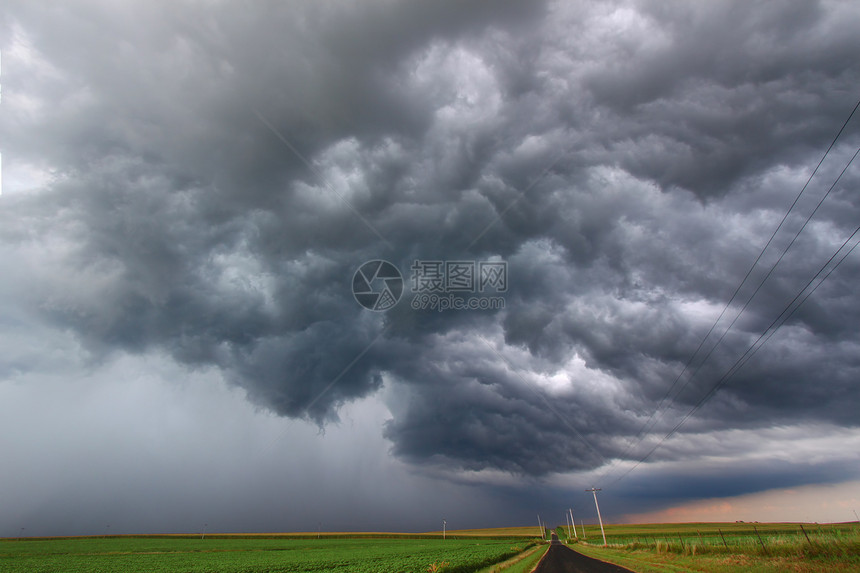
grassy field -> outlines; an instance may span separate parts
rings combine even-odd
[[[537,565],[540,560],[549,548],[549,544],[542,544],[533,546],[513,558],[480,570],[478,573],[497,573],[501,572],[508,573],[530,573]]]
[[[447,539],[441,540],[441,531],[421,534],[360,533],[232,534],[183,535],[90,537],[78,538],[30,538],[0,540],[0,573],[45,572],[105,573],[110,572],[194,573],[365,572],[529,573],[544,553],[548,545],[535,545],[537,527],[447,531]],[[829,525],[801,524],[695,523],[687,524],[606,525],[608,547],[604,548],[599,526],[586,526],[585,539],[569,539],[581,553],[622,565],[640,573],[677,572],[685,571],[709,573],[794,571],[804,573],[860,571],[860,527],[856,524]],[[567,528],[556,529],[563,541],[567,538]]]
[[[0,544],[0,570],[4,573],[69,573],[136,572],[239,573],[312,572],[375,573],[445,571],[449,573],[470,573],[515,556],[529,547],[529,541],[485,538],[458,539],[334,538],[308,538],[256,536],[208,537],[204,539],[178,536],[138,537],[118,537],[3,540]]]
[[[608,548],[603,547],[599,527],[586,529],[587,540],[578,540],[576,549],[587,555],[622,565],[636,572],[647,573],[685,571],[717,573],[740,572],[774,573],[778,571],[792,571],[808,573],[839,571],[860,571],[860,528],[855,524],[829,525],[821,526],[814,524],[691,523],[687,524],[625,525],[606,526]]]
[[[529,526],[525,527],[516,527],[496,528],[480,529],[458,530],[449,530],[447,535],[460,536],[489,537],[526,537],[531,538],[538,537],[540,533],[537,526]],[[435,535],[442,535],[441,531],[432,533]]]
[[[669,524],[632,524],[606,525],[605,529],[608,543],[628,543],[632,540],[651,539],[662,537],[696,537],[704,534],[718,539],[721,531],[725,534],[754,536],[756,529],[759,533],[768,535],[793,534],[802,536],[801,525],[811,537],[817,535],[828,538],[857,530],[857,523],[818,525],[820,524],[732,522],[734,523],[691,523]],[[587,540],[593,542],[602,541],[599,525],[587,524],[585,530]],[[582,532],[581,525],[577,530],[581,538]],[[567,529],[561,528],[566,533]]]

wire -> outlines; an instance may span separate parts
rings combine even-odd
[[[860,244],[860,241],[856,242],[822,278],[814,288],[810,290],[789,313],[789,308],[799,299],[804,292],[836,257],[841,250],[860,232],[859,225],[837,250],[783,310],[780,314],[747,349],[745,353],[729,368],[705,396],[700,399],[696,404],[651,450],[624,473],[608,485],[613,485],[625,477],[643,463],[697,411],[747,363],[770,339],[779,329],[842,263]]]
[[[680,394],[692,381],[741,316],[745,311],[781,262],[791,247],[819,209],[825,200],[840,181],[847,170],[854,161],[860,152],[859,147],[852,157],[842,170],[836,179],[819,201],[815,208],[806,219],[802,225],[760,282],[752,294],[721,336],[678,391],[673,399],[673,402]]]
[[[778,258],[758,284],[755,290],[726,329],[704,357],[693,372],[672,397],[664,410],[664,405],[683,376],[689,369],[691,365],[747,281],[806,190],[823,163],[860,106],[860,99],[847,117],[813,171],[755,260],[723,309],[669,388],[657,407],[625,450],[603,475],[603,480],[611,473],[617,463],[626,456],[628,452],[643,441],[646,434],[657,422],[694,378],[753,300],[817,211],[859,153],[860,148],[854,155],[808,217]]]

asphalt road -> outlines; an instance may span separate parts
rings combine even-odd
[[[535,570],[535,573],[633,573],[628,569],[591,558],[581,554],[554,540],[547,552]]]

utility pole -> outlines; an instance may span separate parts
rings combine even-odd
[[[443,540],[445,540],[446,536],[446,526],[447,522],[444,518],[442,521],[443,525]]]
[[[542,540],[546,539],[545,538],[545,533],[544,531],[542,522],[539,513],[538,515],[538,520],[540,535]]]
[[[596,508],[603,538],[604,543],[604,547],[607,545],[606,540],[604,528],[602,522],[602,518],[600,514],[599,507],[596,494],[597,491],[601,491],[601,488],[593,488],[584,491],[591,491],[593,494]]]
[[[570,520],[573,526],[574,538],[578,538],[577,532],[576,531],[576,527],[574,517],[572,513],[572,509],[569,508],[570,518]]]
[[[570,521],[569,516],[566,511],[565,513],[566,521],[568,532],[568,539],[570,538],[571,534],[570,525]]]

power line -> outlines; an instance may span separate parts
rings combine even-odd
[[[842,170],[836,179],[819,201],[815,208],[806,219],[803,224],[782,252],[776,261],[761,280],[752,294],[738,313],[720,337],[674,396],[672,400],[673,402],[695,377],[745,311],[781,262],[789,250],[794,244],[799,236],[826,199],[839,182],[844,174],[856,158],[860,152],[859,147],[852,157]]]
[[[746,352],[736,363],[736,369],[730,373],[726,381],[730,378],[751,359],[754,354],[769,340],[782,325],[790,319],[801,306],[841,264],[860,243],[860,240],[852,246],[839,260],[821,279],[800,301],[796,306],[789,311],[790,307],[813,282],[842,249],[860,232],[860,226],[858,226],[852,234],[816,274],[792,300],[779,316],[765,329],[766,337],[764,333],[760,336],[753,345],[754,347],[764,336],[764,340],[747,355]]]
[[[723,309],[669,388],[654,411],[618,459],[619,461],[625,457],[629,451],[643,441],[646,434],[659,420],[659,414],[672,393],[724,316],[755,269],[792,212],[830,152],[860,106],[859,99],[852,111],[842,125],[806,182],[779,223]],[[717,341],[701,361],[693,372],[669,401],[670,406],[692,380],[717,348],[760,290],[817,211],[859,153],[859,149],[854,155],[822,198],[775,263],[771,267],[738,313]],[[601,476],[604,478],[609,475],[618,461],[617,461]]]
[[[856,242],[827,272],[815,286],[807,294],[800,298],[809,287],[817,279],[844,248],[860,231],[860,225],[854,231],[787,305],[783,310],[723,375],[719,378],[717,382],[694,406],[653,448],[622,475],[612,481],[610,485],[618,482],[643,463],[697,411],[747,363],[772,337],[776,332],[802,305],[860,244],[860,241]],[[800,299],[794,308],[790,307]]]

